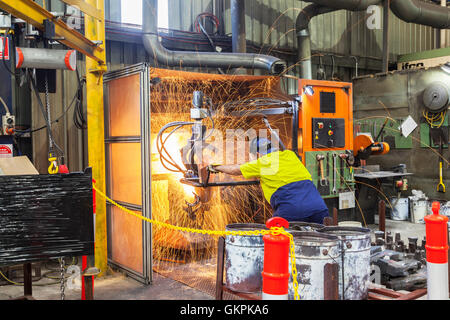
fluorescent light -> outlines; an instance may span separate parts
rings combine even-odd
[[[306,86],[303,88],[305,93],[310,96],[314,95],[314,90],[312,86],[308,85],[309,86]]]

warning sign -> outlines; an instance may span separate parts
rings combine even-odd
[[[7,37],[1,37],[0,46],[0,60],[10,60],[9,43],[9,38]]]
[[[0,158],[6,158],[13,157],[13,145],[11,144],[0,144]]]

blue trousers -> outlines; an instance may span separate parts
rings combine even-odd
[[[274,211],[274,216],[278,216],[290,221],[296,221],[318,223],[322,224],[325,217],[329,216],[328,208],[311,180],[306,180],[302,181],[294,182],[281,187],[272,195],[270,203]]]

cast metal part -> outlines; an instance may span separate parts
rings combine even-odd
[[[185,204],[188,206],[183,209],[188,213],[188,214],[191,219],[193,220],[196,218],[196,214],[201,208],[201,200],[199,196],[195,193],[193,193],[195,197],[195,199],[193,203],[191,203],[185,200]]]

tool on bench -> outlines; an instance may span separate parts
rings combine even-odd
[[[320,185],[323,186],[328,186],[329,184],[328,179],[325,178],[324,173],[323,162],[325,158],[323,155],[317,155],[316,158],[319,163],[320,181]]]
[[[346,154],[339,154],[340,162],[340,184],[342,189],[345,189],[345,181],[344,177],[345,173],[345,167],[344,169],[345,164],[343,156],[346,156]]]
[[[446,187],[444,183],[443,182],[443,143],[442,139],[440,139],[439,148],[439,179],[440,179],[439,183],[437,187],[437,191],[443,193],[447,192],[446,191]]]
[[[321,195],[329,195],[330,191],[329,180],[325,177],[324,172],[324,164],[325,156],[320,154],[319,154],[315,157],[319,164],[318,167],[318,177],[317,189]]]
[[[333,159],[333,186],[332,193],[335,194],[337,193],[336,184],[336,178],[337,164],[336,159],[337,161],[337,154],[333,153],[332,157]]]

